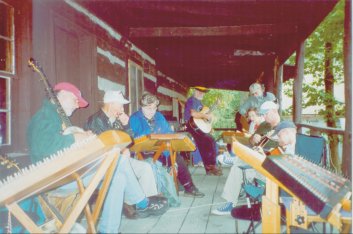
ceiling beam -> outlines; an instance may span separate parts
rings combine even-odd
[[[258,24],[256,25],[228,26],[204,27],[142,27],[130,28],[129,33],[130,38],[151,37],[174,37],[213,36],[249,36],[258,35],[281,34],[296,33],[298,28],[294,25],[288,24]]]

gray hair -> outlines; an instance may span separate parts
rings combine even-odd
[[[252,94],[255,90],[261,89],[262,91],[264,89],[264,85],[256,82],[252,84],[251,84],[249,88],[249,90]]]
[[[156,103],[157,106],[159,103],[159,99],[154,95],[150,93],[146,92],[142,95],[141,100],[141,106],[147,106],[151,104]]]

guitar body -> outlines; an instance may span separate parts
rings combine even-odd
[[[197,119],[191,118],[187,124],[187,127],[193,129],[196,133],[201,134],[206,134],[211,132],[212,128],[212,123],[210,122],[208,122],[202,119]]]
[[[210,121],[204,119],[200,119],[191,117],[187,124],[186,123],[187,127],[193,129],[196,133],[201,134],[207,134],[211,132],[212,128],[212,120]],[[208,107],[203,107],[201,111],[199,112],[203,113],[207,113],[211,111],[210,110]]]

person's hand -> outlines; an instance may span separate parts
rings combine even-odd
[[[77,142],[87,139],[89,137],[95,135],[91,132],[93,131],[86,131],[82,132],[78,132],[74,133],[73,134],[75,141],[76,142]]]
[[[125,125],[124,126],[128,124],[129,120],[129,116],[125,113],[124,112],[118,115],[118,120],[123,124],[121,125]]]
[[[210,113],[206,113],[208,114],[205,114],[205,118],[207,121],[211,121],[213,117],[214,116]]]
[[[251,139],[252,144],[254,144],[254,145],[259,143],[260,142],[262,138],[261,135],[258,134],[254,134],[252,138]]]
[[[125,148],[127,149],[123,149],[121,152],[122,155],[128,157],[130,157],[130,153],[129,149]]]

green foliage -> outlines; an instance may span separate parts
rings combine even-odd
[[[239,106],[243,103],[244,99],[248,96],[247,92],[216,89],[212,89],[207,93],[206,93],[203,99],[202,103],[206,106],[211,107],[219,98],[220,102],[214,110],[213,113],[214,117],[213,128],[235,128],[235,123],[234,121],[235,113],[239,108]],[[216,139],[220,133],[212,133]],[[192,90],[189,90],[188,97],[192,95]]]
[[[308,75],[309,74],[313,76],[313,82],[303,82],[303,100],[306,100],[302,105],[303,109],[310,106],[324,106],[326,103],[333,102],[336,114],[339,116],[344,114],[344,104],[335,100],[333,96],[325,92],[324,82],[325,68],[325,43],[329,41],[332,45],[332,52],[330,55],[332,73],[334,77],[335,84],[339,84],[343,82],[344,78],[343,73],[343,45],[344,23],[344,1],[341,0],[334,9],[319,26],[306,41],[305,50],[304,74]],[[293,80],[284,85],[284,90],[285,94],[291,97],[293,96],[292,92]],[[288,59],[287,63],[291,64],[295,64],[295,56],[293,55]],[[327,113],[323,107],[317,114],[327,116]],[[290,113],[293,111],[291,110],[285,110],[285,113]]]

